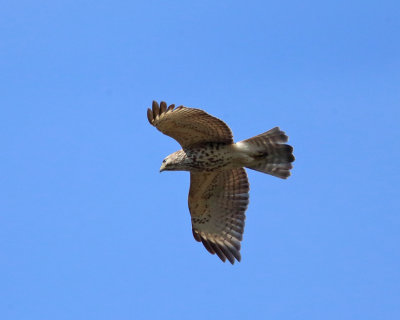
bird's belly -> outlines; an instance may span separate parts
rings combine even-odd
[[[233,149],[230,145],[215,144],[211,144],[200,148],[193,149],[186,153],[191,160],[192,171],[204,171],[208,172],[213,171],[224,170],[232,168],[241,167],[238,162],[237,156]]]

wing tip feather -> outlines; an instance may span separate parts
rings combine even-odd
[[[208,241],[209,244],[215,252],[220,259],[224,262],[225,262],[227,258],[224,253],[221,249],[219,245],[210,240],[211,241]]]
[[[159,105],[157,101],[153,100],[152,104],[153,116],[155,120],[160,114],[160,109]]]
[[[151,109],[149,107],[147,110],[147,117],[150,124],[153,124],[154,120],[153,113]]]
[[[179,107],[175,109],[175,104],[170,104],[172,105],[167,106],[167,104],[164,100],[159,103],[153,99],[152,104],[152,109],[148,108],[147,113],[147,117],[150,124],[154,125],[154,122],[160,117],[164,114],[168,112],[173,111],[181,107]]]
[[[236,240],[232,242],[226,239],[218,241],[217,239],[212,239],[205,235],[200,234],[196,229],[192,228],[193,235],[195,240],[202,243],[205,248],[212,255],[216,254],[223,263],[227,260],[233,265],[236,261],[241,262],[240,246],[240,242]]]
[[[167,105],[165,101],[161,101],[160,104],[160,115],[166,112],[167,108]]]
[[[202,240],[202,239],[199,233],[193,228],[192,229],[193,236],[196,241],[201,242]]]

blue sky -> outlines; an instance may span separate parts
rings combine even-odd
[[[0,14],[0,182],[0,319],[38,319],[317,319],[400,319],[400,234],[399,197],[400,41],[400,4],[396,1],[198,1],[34,1],[2,2]],[[176,142],[147,124],[146,111],[153,99],[200,108],[228,123],[238,141],[279,126],[288,133],[296,158],[291,179],[283,180],[248,170],[251,188],[241,262],[232,266],[211,255],[192,238],[187,201],[189,175],[184,172],[158,173],[162,158],[180,148]]]

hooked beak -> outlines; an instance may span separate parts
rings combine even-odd
[[[165,163],[162,163],[162,164],[160,168],[160,173],[165,170]]]

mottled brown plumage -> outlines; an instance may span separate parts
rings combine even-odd
[[[154,101],[152,107],[147,112],[149,122],[159,130],[179,142],[183,148],[164,159],[160,171],[169,170],[179,170],[190,171],[191,181],[188,202],[191,215],[193,236],[197,241],[202,242],[204,246],[210,253],[215,254],[224,262],[228,259],[233,265],[235,260],[241,261],[240,244],[243,235],[245,220],[245,214],[249,201],[249,184],[244,166],[249,168],[285,179],[290,175],[291,163],[295,160],[292,154],[293,148],[285,143],[288,139],[284,132],[277,127],[255,137],[234,144],[231,130],[224,122],[208,114],[202,110],[180,106],[176,108],[173,104],[168,107],[165,102],[158,103]]]

